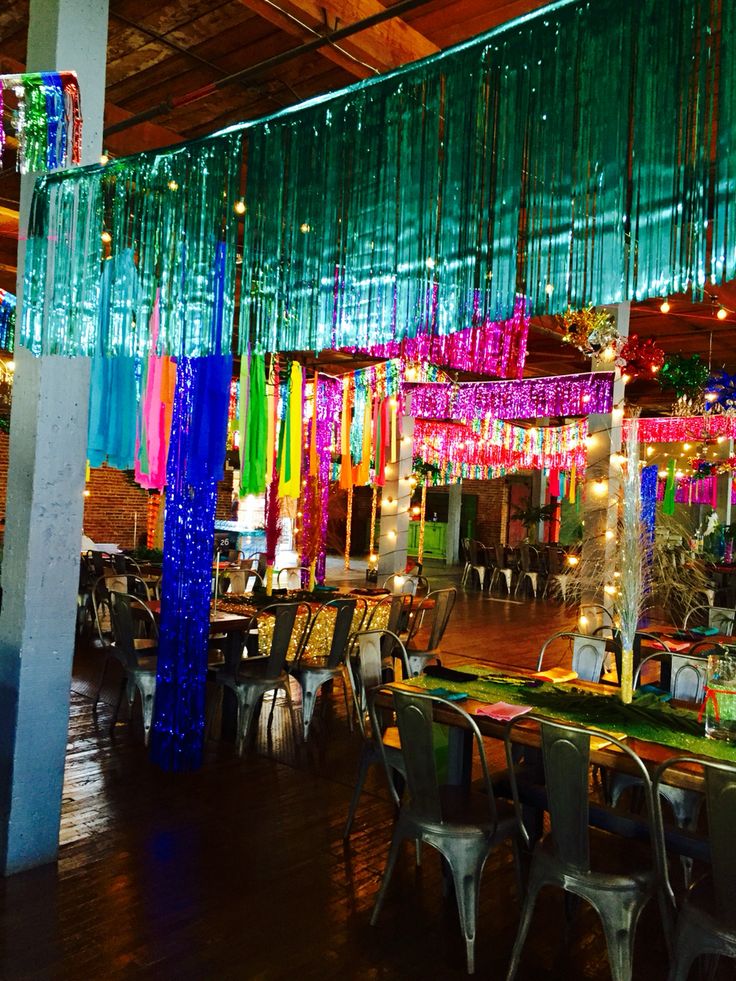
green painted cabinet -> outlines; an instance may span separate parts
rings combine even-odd
[[[444,559],[446,555],[446,544],[447,522],[425,522],[424,541],[424,550],[423,554],[425,558],[437,558]],[[413,521],[409,523],[407,552],[411,555],[418,555],[418,550],[420,521]]]

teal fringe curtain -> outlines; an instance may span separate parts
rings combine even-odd
[[[532,315],[662,294],[735,277],[736,244],[736,8],[728,0],[590,0],[553,5],[435,57],[170,152],[127,158],[102,167],[40,178],[34,201],[28,253],[23,342],[34,350],[73,354],[93,351],[101,265],[107,252],[99,234],[110,231],[110,251],[134,247],[143,288],[134,328],[114,336],[113,353],[126,353],[147,343],[145,332],[156,286],[162,288],[162,353],[202,354],[211,350],[209,272],[216,240],[228,243],[227,304],[231,315],[242,140],[247,151],[239,349],[295,351],[383,342],[428,330],[443,333],[511,315],[516,294],[526,295]]]
[[[103,168],[98,166],[42,176],[37,180],[29,223],[22,320],[22,343],[36,354],[82,355],[95,353],[101,294],[101,273],[108,259],[130,250],[135,255],[139,286],[137,295],[123,288],[113,288],[107,301],[109,325],[104,341],[104,354],[134,356],[149,352],[148,324],[157,293],[160,289],[160,329],[157,352],[185,357],[230,352],[235,301],[237,222],[233,207],[239,196],[242,136],[232,134],[190,144],[162,153],[148,153],[118,160]],[[213,326],[216,322],[224,324],[221,339]],[[224,265],[223,278],[216,280],[215,270]]]

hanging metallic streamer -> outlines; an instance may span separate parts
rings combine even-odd
[[[674,514],[675,496],[675,472],[676,462],[673,458],[669,460],[667,468],[667,474],[663,497],[663,501],[662,510],[663,514],[670,515]]]
[[[655,532],[656,510],[658,475],[658,467],[656,463],[642,468],[641,475],[641,519],[646,531],[649,548],[653,547]]]
[[[623,493],[621,525],[619,535],[620,572],[616,605],[620,622],[622,653],[622,663],[620,683],[622,701],[629,704],[632,700],[633,688],[633,647],[647,587],[648,567],[642,536],[641,480],[639,470],[639,443],[636,425],[638,420],[635,416],[629,422],[629,436],[626,446],[626,462],[622,478]]]
[[[621,2],[578,2],[550,6],[424,61],[249,126],[248,221],[243,269],[244,326],[268,348],[317,349],[339,345],[363,346],[422,333],[445,334],[511,314],[517,288],[526,293],[533,314],[676,292],[690,284],[699,293],[710,274],[718,281],[734,275],[736,217],[729,196],[736,177],[736,102],[729,87],[736,81],[736,15],[729,4],[699,0]],[[711,250],[709,221],[715,218]]]
[[[418,540],[417,562],[421,568],[423,560],[426,512],[426,481],[422,485],[421,497]]]
[[[16,318],[16,296],[4,290],[0,289],[0,348],[10,352],[14,351]],[[3,110],[0,104],[0,115]]]
[[[177,356],[208,355],[231,347],[238,223],[233,206],[239,195],[242,137],[232,134],[178,147],[166,153],[152,152],[67,172],[43,175],[36,183],[30,214],[21,334],[23,344],[37,354],[89,355],[97,349],[98,312],[101,305],[101,273],[107,257],[129,252],[135,256],[139,288],[131,293],[119,282],[108,298],[110,329],[104,340],[104,354],[134,356],[146,354],[152,345],[148,327],[155,298],[159,296],[160,328],[156,353]],[[222,342],[213,328],[220,308],[224,327]],[[223,270],[222,278],[217,278],[216,259]]]
[[[736,273],[736,208],[731,204],[736,168],[736,10],[721,0],[576,1],[548,6],[429,59],[173,150],[140,155],[60,177],[64,190],[42,181],[37,187],[26,268],[31,305],[24,316],[23,343],[37,352],[85,354],[95,349],[88,316],[99,280],[103,219],[117,249],[121,236],[140,256],[145,297],[158,270],[164,295],[163,353],[195,355],[212,349],[201,312],[210,264],[200,261],[223,233],[231,247],[237,235],[241,139],[248,142],[240,336],[242,350],[308,350],[389,342],[420,334],[443,335],[512,316],[517,291],[526,295],[532,315],[661,295],[730,280]],[[144,336],[148,308],[136,320]],[[148,343],[125,336],[119,346]],[[48,308],[40,288],[45,280],[49,290]]]
[[[378,489],[375,484],[372,489],[371,508],[369,539],[369,554],[374,554],[374,546],[377,510],[377,499]]]
[[[354,489],[352,485],[347,489],[346,527],[345,540],[344,565],[346,570],[350,570],[350,561],[351,539],[352,525],[353,497]]]
[[[415,417],[471,422],[481,417],[500,419],[532,419],[542,416],[558,415],[563,416],[610,412],[613,404],[613,372],[583,374],[508,381],[453,384],[447,383],[417,385],[412,392],[411,411]]]
[[[151,756],[163,769],[178,771],[194,769],[200,765],[203,745],[205,688],[207,664],[215,509],[218,480],[222,479],[232,359],[229,355],[179,360],[168,465],[164,539],[164,562],[155,707]]]

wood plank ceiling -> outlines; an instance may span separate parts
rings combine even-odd
[[[155,4],[147,0],[110,0],[105,117],[105,148],[114,156],[168,145],[211,132],[234,121],[253,118],[431,54],[544,5],[540,0],[389,0],[205,0],[171,0]],[[631,332],[655,336],[667,352],[710,354],[714,367],[736,367],[736,313],[717,321],[711,304],[694,304],[686,297],[673,298],[671,314],[660,314],[659,300],[636,304],[632,311]],[[19,183],[10,146],[0,180],[0,287],[15,291]],[[589,362],[568,345],[560,344],[558,327],[550,319],[539,318],[530,334],[528,373],[537,375],[586,370]],[[0,72],[17,72],[24,67],[28,19],[28,0],[17,0],[0,8]],[[397,7],[397,16],[337,41],[288,57],[289,51]],[[652,408],[665,403],[652,386],[639,386],[641,401]],[[736,311],[736,288],[720,291],[711,291],[731,311]],[[222,87],[212,88],[229,76],[246,70],[247,74]],[[285,59],[275,66],[266,62],[279,56]]]

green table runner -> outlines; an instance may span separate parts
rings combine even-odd
[[[502,673],[486,665],[468,664],[453,669],[482,677],[467,682],[451,681],[424,675],[407,680],[407,684],[430,691],[435,688],[467,693],[469,697],[487,703],[500,701],[531,706],[535,712],[562,720],[624,734],[631,737],[670,746],[686,752],[713,757],[736,763],[736,745],[704,737],[704,724],[697,721],[697,711],[673,707],[654,694],[636,694],[633,704],[623,705],[617,692],[610,695],[593,693],[569,683],[563,686],[547,683],[530,687],[529,680]]]

